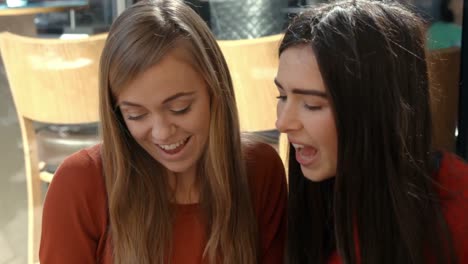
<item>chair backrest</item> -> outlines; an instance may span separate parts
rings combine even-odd
[[[52,124],[75,124],[95,122],[99,122],[98,99],[98,71],[99,59],[106,40],[106,35],[99,35],[77,40],[41,39],[17,36],[9,33],[0,33],[0,50],[17,114],[22,136],[28,198],[28,264],[37,263],[40,234],[41,230],[42,204],[41,181],[51,182],[52,174],[40,170],[34,121]]]
[[[276,118],[276,109],[278,93],[275,88],[274,81],[278,67],[279,61],[278,49],[283,35],[279,34],[255,39],[229,40],[220,40],[218,43],[225,57],[232,77],[236,98],[239,115],[241,130],[247,132],[254,132],[272,130],[276,130],[275,124]],[[278,151],[286,167],[287,159],[288,143],[286,137],[282,134],[279,139],[278,145]]]
[[[277,92],[273,81],[275,77],[279,61],[278,54],[278,49],[282,35],[275,35],[267,37],[252,39],[217,41],[226,59],[233,81],[238,108],[241,128],[244,131],[255,131],[275,129]]]
[[[455,151],[455,130],[457,125],[458,115],[459,86],[460,78],[460,48],[456,47],[444,49],[434,50],[429,51],[427,55],[428,68],[431,99],[431,106],[433,126],[433,145],[435,149],[451,151]]]
[[[20,115],[35,121],[58,124],[72,124],[98,122],[98,72],[99,58],[107,36],[104,34],[76,40],[43,39],[23,37],[7,33],[2,33],[0,39],[1,54],[3,59],[10,87],[17,111]]]

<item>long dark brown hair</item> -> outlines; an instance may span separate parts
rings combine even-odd
[[[205,23],[190,7],[177,0],[159,0],[157,1],[141,1],[127,9],[116,19],[111,28],[101,57],[100,72],[100,109],[102,125],[103,143],[102,149],[105,179],[109,206],[110,232],[115,263],[137,263],[141,264],[166,263],[170,259],[173,215],[171,210],[167,179],[167,170],[140,147],[132,137],[116,105],[116,98],[125,88],[127,83],[160,61],[163,56],[176,45],[188,44],[180,47],[188,49],[195,62],[194,67],[203,77],[209,89],[211,114],[209,137],[198,168],[200,177],[200,206],[204,211],[207,233],[207,243],[204,254],[205,260],[216,264],[221,258],[223,263],[244,263],[253,264],[257,262],[258,254],[256,219],[250,197],[245,165],[242,152],[240,130],[233,88],[227,65],[214,37]]]
[[[433,169],[431,165],[431,122],[427,68],[425,58],[423,21],[397,3],[355,0],[330,3],[316,7],[296,17],[287,29],[280,48],[280,54],[291,46],[307,44],[314,52],[333,106],[338,138],[337,175],[332,179],[317,183],[308,181],[303,175],[295,157],[294,148],[290,148],[289,174],[288,263],[327,263],[331,253],[336,250],[346,263],[413,264],[423,264],[430,258],[436,263],[457,263],[447,226],[442,214],[432,178]]]

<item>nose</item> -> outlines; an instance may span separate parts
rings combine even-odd
[[[282,133],[286,133],[298,130],[302,127],[295,105],[288,102],[279,102],[277,108],[277,113],[276,128]]]
[[[155,116],[152,121],[152,132],[151,130],[152,137],[156,142],[163,143],[167,142],[175,132],[176,128],[175,124],[174,124],[165,118],[160,116]]]

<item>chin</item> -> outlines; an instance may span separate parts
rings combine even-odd
[[[194,166],[193,164],[188,164],[190,165],[184,164],[162,164],[167,170],[173,172],[173,173],[182,174],[193,170]]]
[[[301,169],[303,174],[305,178],[313,182],[318,182],[316,183],[322,182],[329,179],[335,177],[330,175],[333,175],[331,174],[321,172],[317,172]]]
[[[188,169],[188,168],[177,166],[166,166],[162,165],[169,171],[175,173],[183,173],[189,170]]]

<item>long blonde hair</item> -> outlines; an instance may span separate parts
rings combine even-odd
[[[256,263],[258,243],[256,220],[250,196],[245,194],[250,193],[242,151],[238,117],[231,78],[225,61],[215,39],[203,20],[189,7],[177,0],[163,0],[154,2],[140,2],[125,10],[112,25],[102,54],[100,66],[100,113],[102,126],[103,144],[102,148],[103,164],[109,206],[110,232],[115,263],[164,263],[169,260],[172,240],[172,216],[168,189],[167,170],[142,149],[131,136],[116,105],[116,98],[128,82],[158,62],[181,39],[189,43],[188,48],[194,58],[197,69],[204,78],[209,88],[211,109],[210,131],[206,149],[200,162],[199,173],[201,177],[200,204],[204,211],[206,222],[208,242],[205,248],[204,257],[211,263],[221,261],[225,263]]]

